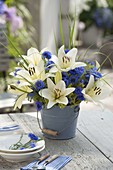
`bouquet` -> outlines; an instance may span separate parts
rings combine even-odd
[[[14,105],[14,109],[21,108],[23,100],[26,98],[31,101],[32,100],[35,102],[37,110],[39,111],[43,108],[50,109],[56,105],[62,108],[67,106],[74,107],[78,106],[82,101],[92,102],[98,105],[102,103],[100,101],[110,95],[112,88],[106,80],[107,76],[101,74],[100,69],[101,67],[97,61],[93,61],[87,60],[80,61],[81,56],[78,55],[78,51],[75,47],[71,49],[66,49],[63,44],[58,50],[58,51],[55,55],[50,52],[47,48],[44,49],[39,52],[36,48],[31,47],[27,52],[27,55],[19,55],[20,59],[18,65],[13,72],[9,73],[14,77],[13,83],[9,85],[9,91],[19,96],[18,97]]]

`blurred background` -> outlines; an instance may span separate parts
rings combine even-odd
[[[73,44],[71,44],[71,48],[73,45],[79,49],[79,54],[83,53],[84,50],[88,49],[87,57],[92,60],[97,60],[100,64],[104,63],[103,68],[108,70],[112,70],[113,52],[113,0],[31,0],[0,0],[0,93],[2,94],[7,91],[7,86],[10,81],[9,73],[13,70],[16,65],[18,61],[18,55],[15,48],[19,51],[20,54],[26,54],[27,49],[31,47],[36,47],[39,51],[47,46],[51,51],[51,52],[55,53],[55,43],[59,48],[62,44],[62,41],[60,31],[60,21],[62,21],[63,32],[64,36],[65,47],[67,48],[69,47],[70,29],[71,25],[73,29]],[[1,101],[5,97],[7,97],[6,94],[0,97]],[[95,53],[95,51],[99,51],[99,54]],[[106,56],[109,56],[109,59],[106,59]]]

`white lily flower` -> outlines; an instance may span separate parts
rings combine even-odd
[[[66,88],[65,82],[62,80],[61,80],[55,85],[52,80],[48,78],[47,80],[47,84],[48,88],[41,90],[40,90],[39,94],[43,97],[49,100],[48,104],[47,105],[48,110],[50,108],[57,103],[60,103],[66,105],[68,104],[68,98],[66,96],[73,92],[75,89],[76,88]]]
[[[21,85],[16,86],[15,84],[10,84],[12,85],[8,86],[8,90],[12,93],[18,95],[18,97],[16,101],[14,107],[14,111],[17,107],[18,108],[20,109],[22,105],[22,103],[25,99],[26,98],[28,93],[32,92],[33,90],[27,86],[19,86]]]
[[[96,104],[100,103],[100,100],[102,100],[107,97],[110,96],[112,88],[111,90],[111,88],[107,83],[104,78],[101,78],[95,82],[94,80],[94,76],[91,75],[89,81],[89,82],[86,88],[85,89],[84,88],[82,92],[84,95],[84,99],[85,97],[86,101],[88,101],[92,102]]]
[[[47,48],[43,49],[40,53],[36,48],[30,48],[27,52],[27,56],[23,56],[23,57],[27,62],[29,65],[25,68],[27,69],[25,69],[21,67],[19,67],[20,69],[20,71],[17,71],[16,76],[17,79],[21,80],[21,84],[22,86],[25,85],[29,85],[30,83],[34,83],[38,80],[42,80],[42,81],[49,77],[54,77],[54,75],[50,73],[45,73],[44,61],[43,60],[41,54],[42,56],[42,51],[43,53],[46,49]],[[9,74],[15,76],[15,72],[11,73]]]
[[[37,66],[33,66],[32,64],[29,65],[28,70],[23,69],[19,70],[16,74],[16,75],[15,79],[16,78],[21,81],[21,86],[26,85],[31,85],[32,82],[33,84],[38,80],[42,80],[43,82],[46,78],[50,77],[52,77],[54,76],[50,73],[45,73],[44,62],[42,59]],[[12,75],[14,76],[14,72],[13,75],[11,72],[11,76]]]
[[[42,59],[40,52],[35,48],[31,47],[27,52],[27,57],[26,55],[22,55],[22,56],[28,63],[29,64],[33,64],[31,65],[37,66]]]
[[[82,62],[75,62],[76,57],[77,53],[77,48],[75,48],[71,49],[68,53],[65,53],[64,49],[64,45],[59,49],[58,53],[58,57],[54,55],[52,57],[51,62],[52,60],[55,64],[55,66],[53,66],[50,70],[50,72],[65,71],[67,72],[68,71],[72,69],[75,69],[77,67],[86,66],[86,64]]]

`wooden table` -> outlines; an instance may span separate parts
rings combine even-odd
[[[72,139],[68,140],[55,140],[45,139],[46,143],[46,149],[40,153],[44,154],[49,152],[52,156],[54,154],[65,155],[69,155],[72,157],[72,161],[66,165],[63,169],[66,170],[113,170],[113,113],[110,111],[106,109],[104,111],[99,108],[94,107],[90,105],[83,106],[81,106],[81,109],[78,121],[78,125],[76,137]],[[42,136],[42,134],[39,128],[38,129],[38,124],[36,118],[36,113],[17,113],[15,114],[10,114],[0,115],[0,125],[6,122],[11,122],[13,121],[17,123],[21,126],[23,131],[28,132],[32,132],[36,134],[37,135]],[[25,165],[32,161],[33,159],[20,163],[11,163],[6,161],[1,158],[0,159],[0,170],[19,170],[20,167]]]

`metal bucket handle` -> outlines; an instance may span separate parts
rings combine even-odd
[[[72,122],[78,118],[80,108],[78,106],[78,108],[75,107],[74,110],[74,112],[77,112],[77,114],[75,118],[67,124],[67,126],[60,131],[59,132],[57,131],[52,130],[43,128],[41,126],[40,121],[38,117],[38,111],[37,114],[37,119],[39,126],[40,130],[41,128],[42,133],[49,135],[56,136],[57,136],[69,127]],[[79,109],[77,110],[75,109]]]

